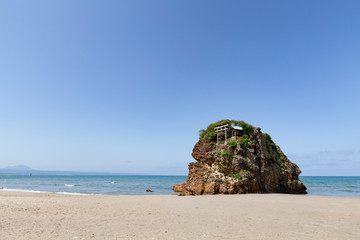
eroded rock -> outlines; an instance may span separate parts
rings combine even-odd
[[[260,128],[249,125],[243,122],[239,122],[231,120],[223,120],[216,123],[209,125],[208,129],[201,132],[200,140],[195,144],[192,155],[197,162],[193,162],[189,164],[189,173],[186,182],[182,184],[173,186],[173,190],[181,195],[222,194],[255,193],[281,193],[306,194],[306,188],[298,177],[301,172],[298,166],[290,161],[277,145],[272,140],[268,134],[263,134]],[[230,124],[235,123],[242,126],[243,130],[237,132],[237,136],[231,137],[231,132],[227,130],[227,141],[221,138],[219,144],[214,134],[213,128],[223,124]],[[226,137],[224,133],[222,137]]]

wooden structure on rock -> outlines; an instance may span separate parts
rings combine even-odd
[[[231,137],[236,136],[238,131],[242,131],[243,129],[242,127],[235,124],[231,124],[229,127],[229,124],[225,124],[227,125],[224,125],[217,127],[214,128],[216,133],[217,133],[217,145],[219,142],[219,133],[220,135],[223,131],[224,132],[225,138],[225,143],[227,140],[227,131],[231,129]]]

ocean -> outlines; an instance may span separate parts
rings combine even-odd
[[[3,191],[15,191],[38,192],[53,192],[61,194],[94,194],[117,195],[166,195],[175,194],[172,190],[173,185],[182,183],[186,181],[186,176],[52,176],[28,176],[0,175],[0,189]],[[360,197],[360,177],[342,177],[308,176],[299,177],[306,186],[309,195],[333,196],[344,197]],[[147,188],[154,192],[146,192]]]

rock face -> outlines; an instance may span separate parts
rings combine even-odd
[[[197,162],[193,162],[189,164],[189,173],[186,182],[182,184],[173,186],[173,190],[181,195],[222,194],[257,193],[281,193],[302,194],[306,194],[306,188],[298,177],[301,172],[298,166],[290,161],[277,145],[273,142],[270,136],[261,132],[261,129],[242,122],[231,120],[223,120],[208,126],[208,130],[202,130],[200,134],[200,140],[195,144],[192,155]],[[214,128],[221,125],[234,123],[243,128],[243,130],[237,132],[237,136],[230,137],[233,133],[229,129],[226,133],[227,141],[225,141],[225,133],[219,135],[221,142],[217,143],[217,137]]]

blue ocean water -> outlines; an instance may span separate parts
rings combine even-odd
[[[304,184],[307,188],[308,195],[334,196],[345,197],[360,197],[360,176],[300,176],[300,179]]]
[[[68,194],[94,194],[117,195],[142,195],[146,194],[165,195],[173,194],[172,187],[173,185],[182,183],[186,181],[186,176],[31,176],[16,176],[12,175],[4,176],[0,176],[0,189],[7,191],[16,190],[42,192],[54,192]],[[309,195],[335,196],[348,197],[360,196],[360,177],[346,177],[302,176],[300,178],[306,186]],[[153,192],[147,194],[146,189],[151,189]]]
[[[0,189],[7,190],[16,190],[31,191],[50,192],[80,194],[94,194],[117,195],[138,195],[149,194],[164,195],[173,194],[172,187],[173,185],[182,183],[186,181],[186,176],[107,176],[37,176],[0,176]],[[146,192],[147,189],[153,190],[150,193]]]

